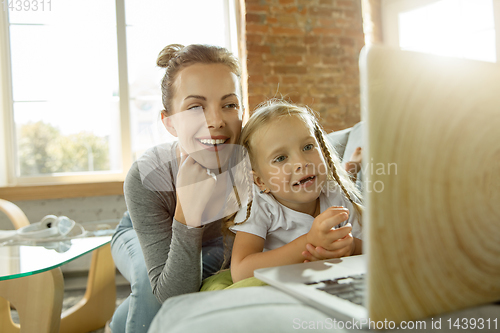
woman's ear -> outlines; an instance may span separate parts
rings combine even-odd
[[[164,126],[170,134],[171,134],[176,137],[178,137],[177,132],[174,125],[172,121],[172,118],[170,117],[165,116],[165,115],[162,111],[161,115],[161,119]]]

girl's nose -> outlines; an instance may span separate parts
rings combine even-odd
[[[301,163],[296,163],[296,170],[297,172],[308,167],[311,164],[307,162],[303,162]]]
[[[221,128],[225,126],[225,123],[222,112],[223,111],[218,108],[212,107],[210,107],[206,110],[205,115],[206,119],[208,128],[211,128],[216,129]]]

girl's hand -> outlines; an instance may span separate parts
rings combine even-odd
[[[349,212],[346,207],[332,206],[319,215],[315,218],[310,230],[306,235],[307,242],[314,245],[316,247],[321,247],[326,250],[331,251],[336,251],[339,253],[343,253],[346,251],[339,251],[352,243],[352,235],[349,235],[353,227],[349,224],[337,229],[332,229],[337,225],[347,220]]]
[[[337,258],[353,255],[355,250],[355,245],[354,240],[350,232],[348,235],[334,242],[336,247],[339,249],[331,251],[327,250],[320,246],[315,247],[314,245],[310,244],[306,244],[306,251],[303,251],[302,254],[305,258],[304,262],[316,261],[321,260]],[[340,230],[337,229],[333,231]]]
[[[177,195],[177,203],[174,218],[178,221],[192,227],[200,227],[202,224],[202,215],[212,194],[215,190],[216,178],[207,173],[207,169],[203,167],[187,154],[181,154],[181,161],[176,183]]]

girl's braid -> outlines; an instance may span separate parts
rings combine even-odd
[[[229,165],[235,166],[239,163],[243,163],[243,168],[244,182],[248,189],[248,195],[247,214],[245,220],[239,224],[234,222],[237,212],[230,214],[223,219],[222,230],[224,249],[224,259],[221,268],[218,273],[225,269],[229,264],[231,256],[230,248],[232,248],[232,241],[234,241],[234,234],[230,231],[229,227],[246,222],[249,219],[252,202],[252,184],[254,183],[249,181],[249,176],[248,167],[249,161],[245,153],[246,149],[241,149],[241,154],[234,154],[231,159],[233,163]],[[242,202],[237,189],[237,184],[231,171],[231,166],[228,171],[231,179],[234,195],[235,193],[235,198],[238,204],[238,209],[241,209]],[[237,157],[241,157],[240,161]]]
[[[253,200],[252,201],[253,191],[253,181],[250,181],[250,172],[248,166],[249,162],[248,155],[248,151],[245,149],[241,149],[241,154],[242,158],[240,162],[243,164],[243,173],[246,186],[248,190],[248,199],[246,215],[244,221],[238,223],[234,222],[234,214],[233,218],[227,221],[228,223],[227,228],[233,225],[237,225],[241,224],[245,222],[249,219]]]
[[[347,198],[353,205],[361,216],[362,211],[361,207],[352,198],[349,192],[345,187],[337,171],[337,168],[335,164],[331,155],[330,150],[327,146],[324,139],[324,135],[317,122],[315,120],[314,129],[315,135],[320,145],[322,151],[325,158],[331,174],[337,183],[341,188],[343,192]]]
[[[248,168],[248,158],[244,159],[246,158],[244,157],[242,162],[243,164],[244,172],[246,183],[248,190],[248,199],[247,210],[245,220],[237,224],[242,224],[248,220],[250,216],[253,199],[252,197],[253,193],[253,181],[249,180],[251,172]],[[247,158],[248,156],[248,152],[246,149],[242,149],[247,152]],[[243,151],[243,156],[245,156],[245,154]]]

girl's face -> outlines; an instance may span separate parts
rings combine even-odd
[[[222,64],[193,64],[181,70],[174,82],[174,96],[172,102],[173,115],[163,119],[165,125],[169,132],[179,138],[181,152],[190,155],[200,164],[209,169],[217,169],[226,164],[233,145],[238,142],[242,124],[242,114],[239,79],[228,67]]]
[[[250,142],[254,156],[254,180],[261,190],[269,189],[278,202],[289,208],[299,211],[303,211],[318,198],[327,178],[327,173],[323,154],[312,130],[302,119],[296,116],[284,116],[275,119],[258,129],[254,134]]]

